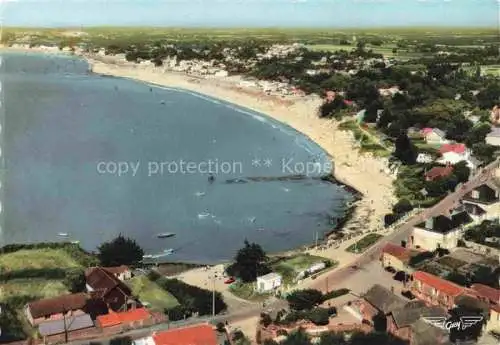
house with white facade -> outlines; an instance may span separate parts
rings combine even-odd
[[[436,144],[436,145],[449,143],[449,140],[446,139],[446,133],[438,128],[425,128],[421,130],[421,134],[424,138],[427,144]]]
[[[445,215],[441,215],[436,217],[431,217],[424,222],[415,226],[409,241],[412,247],[429,251],[433,251],[439,248],[447,249],[449,250],[457,247],[458,241],[462,237],[464,230],[464,226],[473,222],[472,217],[467,213],[463,207],[453,210],[449,216]]]
[[[490,145],[496,146],[500,146],[500,127],[492,127],[491,132],[487,134],[486,139],[485,137],[485,142]]]
[[[426,163],[430,163],[434,161],[434,159],[430,154],[424,153],[420,153],[417,155],[416,162],[418,163],[422,163],[420,164]]]
[[[500,217],[500,181],[493,179],[478,187],[465,195],[462,202],[467,211],[476,222],[478,222],[489,219],[495,219]]]
[[[256,285],[256,291],[261,293],[266,292],[270,292],[277,289],[278,288],[282,285],[282,277],[281,275],[277,273],[272,272],[263,276],[257,277]]]
[[[437,160],[438,163],[446,165],[447,164],[454,165],[462,161],[465,161],[468,167],[473,171],[477,169],[481,163],[481,162],[474,158],[471,153],[471,150],[467,148],[465,144],[458,143],[456,144],[445,144],[440,147],[439,152],[441,154],[441,158]]]

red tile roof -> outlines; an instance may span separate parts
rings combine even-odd
[[[97,316],[96,321],[97,319],[97,324],[102,328],[108,327],[115,326],[121,323],[120,319],[119,318],[116,313],[113,312],[108,314],[104,315]]]
[[[116,313],[119,319],[122,323],[126,323],[145,320],[150,319],[151,315],[146,309],[142,308],[137,308],[137,309]]]
[[[422,134],[425,135],[426,135],[432,132],[433,130],[433,128],[423,128],[421,131]]]
[[[425,174],[426,179],[431,181],[440,178],[449,176],[453,171],[453,167],[451,166],[448,166],[444,167],[434,167]]]
[[[148,319],[152,316],[148,311],[143,308],[139,308],[123,312],[112,312],[108,314],[99,316],[97,318],[98,323],[102,328],[114,326],[123,323],[129,323],[139,321],[143,321]]]
[[[409,249],[390,243],[388,243],[383,247],[382,252],[393,256],[401,260],[405,260],[409,259],[411,253]]]
[[[465,144],[445,144],[440,147],[439,152],[442,154],[450,152],[453,152],[461,154],[465,152],[466,151],[466,147]]]
[[[156,345],[217,345],[217,338],[214,329],[209,324],[202,324],[189,327],[175,329],[162,332],[154,333],[152,337]]]
[[[500,304],[500,289],[496,289],[482,284],[472,284],[471,287],[480,297],[486,298],[491,302],[495,304]]]
[[[417,271],[413,273],[413,279],[422,282],[422,283],[434,288],[439,291],[449,296],[457,296],[461,294],[465,289],[462,287],[444,279],[422,271]]]

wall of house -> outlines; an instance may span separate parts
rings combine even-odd
[[[464,154],[460,154],[453,152],[447,152],[442,155],[442,158],[439,159],[439,162],[445,163],[449,163],[453,165],[463,160],[466,160],[468,157],[468,155]]]
[[[486,325],[487,332],[488,331],[493,331],[500,332],[500,313],[494,310],[491,310],[489,319]]]
[[[281,286],[281,279],[269,280],[259,280],[258,278],[257,283],[257,290],[260,291],[270,291],[277,287]]]
[[[387,318],[387,332],[394,335],[395,336],[404,340],[410,340],[411,338],[412,330],[411,332],[411,327],[409,326],[398,328],[394,321],[394,318],[391,316]]]
[[[48,317],[45,317],[33,318],[30,310],[27,306],[25,312],[27,318],[31,324],[31,325],[35,326],[40,324],[41,323],[49,321],[59,320],[63,318],[65,314],[61,313],[53,314]],[[81,310],[75,310],[73,311],[68,311],[65,315],[66,317],[82,315],[85,312]]]
[[[427,134],[425,138],[426,142],[431,144],[435,143],[434,144],[446,143],[447,141],[436,134],[437,133],[432,132],[428,134]]]
[[[454,297],[447,295],[436,289],[421,282],[416,279],[410,287],[412,293],[419,299],[427,303],[432,305],[441,306],[449,309],[453,308],[455,304]]]
[[[399,271],[403,271],[406,269],[406,265],[398,258],[391,255],[387,253],[383,253],[382,256],[382,263],[384,267],[386,267],[390,266],[394,268]]]
[[[128,270],[124,272],[120,274],[119,273],[118,279],[123,280],[121,281],[131,279],[132,275],[131,271]]]
[[[457,247],[458,240],[461,236],[461,232],[460,229],[453,230],[446,234],[442,234],[434,232],[419,228],[414,228],[413,235],[413,246],[418,246],[423,249],[430,251],[437,249],[439,244],[439,247],[451,250]]]
[[[485,140],[487,144],[495,146],[500,146],[500,137],[495,137],[487,136]]]

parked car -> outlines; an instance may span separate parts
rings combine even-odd
[[[390,273],[394,273],[392,274],[396,273],[396,271],[392,266],[388,266],[384,268],[385,270],[386,271]]]
[[[233,277],[231,277],[224,281],[225,284],[231,284],[235,282],[235,278]]]
[[[394,276],[393,278],[394,280],[402,282],[409,281],[410,276],[407,272],[403,271],[398,271]]]
[[[416,299],[415,298],[415,296],[410,292],[412,291],[402,291],[401,293],[402,295],[410,300]]]

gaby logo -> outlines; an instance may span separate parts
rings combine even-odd
[[[483,316],[463,316],[459,318],[459,321],[450,321],[445,317],[423,317],[424,320],[433,325],[442,329],[449,331],[455,329],[459,331],[463,331],[483,321]]]

